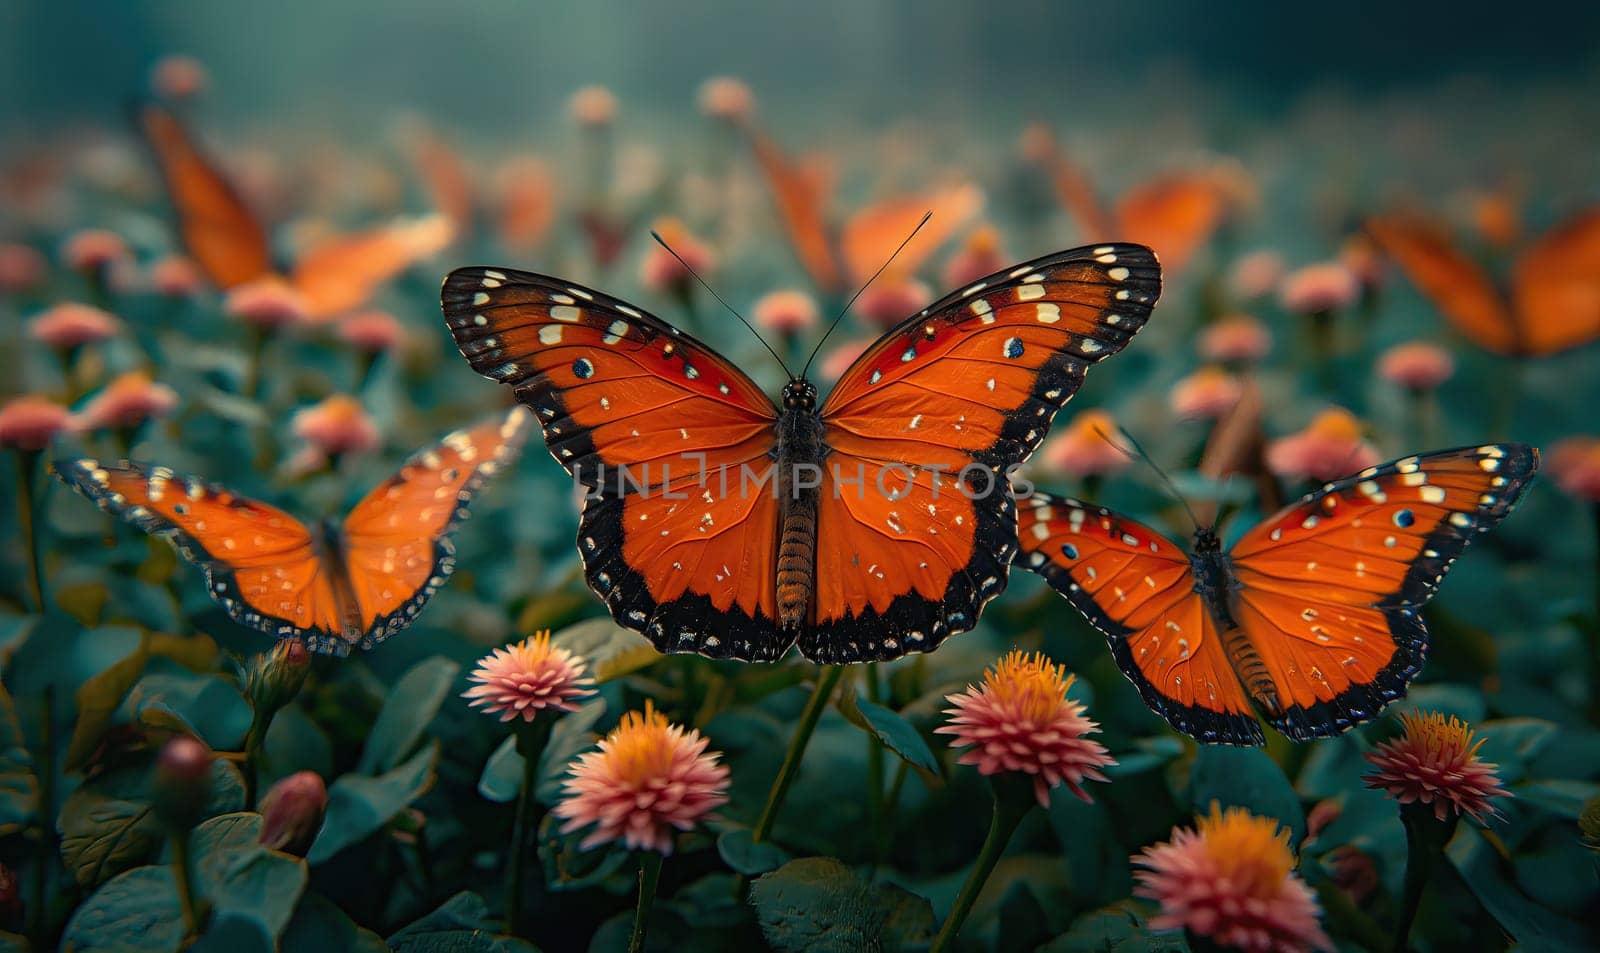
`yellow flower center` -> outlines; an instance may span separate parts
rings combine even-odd
[[[1052,663],[1038,652],[1029,655],[1019,650],[1013,650],[987,673],[984,682],[984,694],[1004,705],[1016,715],[1040,722],[1052,720],[1075,677],[1064,675],[1064,666]]]
[[[1207,853],[1222,873],[1240,889],[1256,897],[1275,893],[1293,868],[1294,859],[1289,847],[1289,831],[1272,818],[1255,816],[1243,808],[1233,807],[1224,810],[1213,800],[1208,816],[1199,818],[1198,827]]]
[[[1115,420],[1109,413],[1099,410],[1088,410],[1075,416],[1069,429],[1068,433],[1080,440],[1098,440],[1110,443],[1118,429]]]
[[[1447,716],[1439,712],[1405,712],[1400,715],[1406,741],[1424,761],[1433,762],[1453,758],[1464,752],[1475,754],[1483,741],[1474,742],[1472,729],[1466,723],[1453,716]]]
[[[647,699],[644,712],[630,711],[602,743],[607,764],[617,778],[629,784],[643,785],[653,779],[666,777],[681,741],[681,734]]]
[[[1307,432],[1326,438],[1347,441],[1359,441],[1363,435],[1360,420],[1347,411],[1336,407],[1320,412],[1308,426]]]

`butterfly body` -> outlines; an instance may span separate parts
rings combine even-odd
[[[817,411],[817,389],[809,381],[797,377],[784,387],[782,407],[776,429],[778,436],[772,455],[777,469],[780,523],[776,583],[779,627],[798,638],[804,626],[810,622],[809,610],[815,582],[815,565],[820,479],[801,479],[802,475],[820,478],[827,451],[823,422]]]
[[[1118,664],[1150,707],[1181,731],[1204,742],[1249,745],[1264,742],[1257,714],[1294,741],[1331,736],[1374,717],[1419,675],[1428,647],[1421,611],[1467,543],[1508,515],[1538,468],[1538,451],[1522,444],[1462,448],[1392,461],[1322,487],[1253,527],[1226,551],[1211,528],[1200,529],[1188,554],[1151,528],[1092,504],[1038,493],[1021,509],[1018,562],[1040,574],[1106,636]]]

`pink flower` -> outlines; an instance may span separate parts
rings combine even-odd
[[[627,712],[618,726],[599,743],[598,750],[584,754],[574,764],[554,814],[567,820],[560,832],[567,833],[593,824],[595,828],[580,844],[584,848],[620,840],[626,847],[671,854],[674,830],[689,830],[705,815],[727,801],[728,769],[719,762],[719,754],[706,751],[708,742],[697,731],[669,723],[647,699],[644,712]]]
[[[1293,873],[1294,859],[1289,846],[1289,831],[1272,818],[1254,816],[1241,807],[1223,810],[1213,801],[1209,815],[1198,819],[1197,829],[1175,828],[1170,841],[1147,848],[1132,860],[1137,867],[1135,895],[1158,901],[1161,913],[1148,922],[1156,930],[1184,929],[1226,948],[1257,953],[1302,953],[1309,950],[1333,951],[1335,947],[1318,922],[1320,909],[1310,888]]]
[[[337,328],[339,338],[359,351],[370,353],[378,353],[397,349],[404,344],[406,337],[405,329],[395,317],[387,312],[378,310],[368,310],[349,315],[340,321]]]
[[[671,253],[654,241],[647,250],[641,264],[641,281],[646,288],[657,292],[670,291],[681,293],[693,281],[689,268],[704,277],[715,268],[716,260],[711,249],[688,231],[681,221],[674,218],[658,220],[655,230],[677,255]]]
[[[1390,348],[1380,356],[1377,368],[1379,377],[1413,391],[1424,392],[1436,389],[1453,375],[1455,367],[1453,359],[1449,352],[1435,344],[1420,341],[1400,344]]]
[[[569,102],[569,114],[579,125],[592,128],[608,126],[613,122],[618,110],[617,98],[606,87],[598,85],[590,85],[581,88],[574,93]]]
[[[814,328],[820,320],[818,305],[812,295],[796,290],[778,290],[765,295],[756,302],[752,311],[752,321],[758,328],[783,335],[795,335]]]
[[[1269,295],[1282,278],[1286,269],[1282,256],[1274,250],[1262,249],[1245,254],[1234,262],[1228,273],[1227,283],[1234,296],[1243,301],[1253,301]]]
[[[44,284],[48,273],[48,266],[43,255],[30,246],[19,243],[0,243],[0,292],[11,293],[35,289]]]
[[[134,428],[150,419],[169,416],[177,408],[178,396],[171,387],[153,382],[150,374],[144,371],[131,371],[117,377],[84,405],[79,414],[79,425],[87,430]]]
[[[73,419],[69,410],[45,397],[37,395],[24,395],[13,399],[0,407],[0,446],[27,451],[43,450],[58,433],[73,430]]]
[[[1025,162],[1036,165],[1044,165],[1056,156],[1056,141],[1053,133],[1048,125],[1042,122],[1035,121],[1026,126],[1018,138],[1018,153]]]
[[[69,237],[63,246],[62,256],[68,267],[81,272],[100,271],[127,260],[129,256],[128,248],[120,236],[108,230],[90,229],[77,232]]]
[[[160,295],[170,298],[186,298],[194,296],[205,286],[205,279],[195,264],[189,259],[180,255],[169,255],[154,263],[150,270],[150,280],[152,288]]]
[[[1202,357],[1208,360],[1227,363],[1253,363],[1265,357],[1271,348],[1271,335],[1266,326],[1253,317],[1241,313],[1224,317],[1204,328],[1200,333],[1198,349]]]
[[[1348,238],[1340,248],[1339,261],[1355,278],[1359,289],[1363,292],[1370,292],[1380,287],[1385,277],[1383,257],[1370,238],[1362,234],[1356,234]]]
[[[308,320],[309,312],[306,302],[289,284],[280,278],[269,276],[238,285],[228,291],[224,304],[224,312],[248,324],[266,330],[274,330],[302,323]]]
[[[308,448],[328,457],[350,452],[368,452],[376,449],[382,444],[378,428],[358,400],[346,395],[336,393],[313,406],[295,412],[291,425],[294,435],[307,443]]]
[[[1039,453],[1040,465],[1045,471],[1079,478],[1119,472],[1130,464],[1130,458],[1113,441],[1118,431],[1115,419],[1107,412],[1100,410],[1089,410],[1076,415],[1065,430],[1047,440]]]
[[[846,341],[834,347],[824,354],[819,369],[819,376],[828,380],[838,380],[849,368],[874,342],[872,338],[860,338]]]
[[[1362,425],[1356,417],[1341,408],[1331,408],[1318,414],[1307,428],[1295,434],[1271,442],[1266,449],[1266,462],[1271,471],[1284,477],[1322,481],[1334,480],[1380,462],[1377,450],[1362,438]]]
[[[998,231],[991,225],[982,225],[972,231],[962,247],[946,261],[941,274],[942,284],[947,288],[965,288],[1005,267],[1010,261],[1001,249]]]
[[[1432,805],[1435,817],[1442,821],[1453,815],[1468,814],[1482,824],[1497,814],[1489,800],[1511,795],[1501,786],[1494,765],[1477,757],[1483,741],[1475,741],[1470,726],[1454,717],[1435,712],[1405,712],[1399,715],[1404,733],[1396,739],[1378,744],[1375,750],[1363,755],[1377,770],[1362,777],[1367,787],[1384,791],[1402,804]]]
[[[1600,437],[1576,436],[1561,440],[1551,448],[1547,465],[1549,473],[1563,491],[1577,498],[1600,503]]]
[[[29,323],[29,333],[32,338],[58,350],[65,350],[110,339],[121,332],[123,325],[119,319],[106,311],[87,305],[69,302],[56,305],[37,316]]]
[[[549,631],[542,631],[522,641],[496,650],[481,660],[469,680],[478,683],[462,694],[474,706],[506,723],[520,717],[525,722],[532,722],[540,712],[550,709],[561,712],[577,710],[579,700],[594,694],[584,661],[566,649],[551,646]]]
[[[1086,737],[1098,731],[1098,725],[1084,716],[1084,706],[1065,697],[1075,678],[1037,652],[1030,656],[1016,649],[986,671],[981,687],[968,686],[967,692],[945,697],[954,707],[946,710],[951,722],[935,732],[952,735],[951,747],[971,749],[963,753],[958,762],[975,766],[985,776],[1008,771],[1032,775],[1038,804],[1048,807],[1050,789],[1064,783],[1073,794],[1087,802],[1092,800],[1080,785],[1086,779],[1106,781],[1099,769],[1114,763],[1102,745]]]
[[[1238,402],[1243,392],[1243,384],[1238,378],[1219,368],[1205,367],[1175,383],[1169,395],[1169,406],[1178,417],[1186,419],[1218,420]]]
[[[865,289],[856,301],[854,309],[872,325],[882,328],[892,327],[924,308],[933,300],[933,293],[925,283],[916,279],[886,273]]]
[[[1299,314],[1324,314],[1341,310],[1355,303],[1360,291],[1356,276],[1343,264],[1330,262],[1310,265],[1296,270],[1284,278],[1279,290],[1281,305],[1288,311]]]
[[[177,101],[193,98],[203,92],[207,84],[207,72],[197,59],[184,55],[169,55],[158,61],[151,71],[151,86],[162,97]]]
[[[698,104],[702,113],[712,118],[736,124],[746,121],[753,115],[755,106],[754,96],[747,84],[734,77],[713,77],[702,84],[698,92]]]
[[[262,797],[258,808],[263,820],[258,842],[269,849],[303,857],[311,847],[321,829],[328,803],[327,789],[321,777],[314,771],[304,770],[278,780]]]

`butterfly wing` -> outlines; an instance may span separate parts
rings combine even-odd
[[[1455,247],[1446,232],[1435,224],[1414,216],[1390,215],[1369,220],[1367,230],[1377,244],[1391,257],[1420,293],[1427,297],[1459,332],[1478,346],[1500,354],[1522,354],[1525,341],[1493,280],[1480,266]]]
[[[1117,238],[1149,245],[1156,251],[1169,275],[1179,272],[1211,238],[1224,220],[1227,210],[1225,196],[1213,178],[1207,174],[1190,172],[1165,175],[1136,187],[1123,195],[1116,204],[1114,215],[1119,227]]]
[[[1321,488],[1255,527],[1237,542],[1230,554],[1238,584],[1236,616],[1276,686],[1281,711],[1270,713],[1271,724],[1296,741],[1332,736],[1369,719],[1404,692],[1423,664],[1428,637],[1420,611],[1461,552],[1477,534],[1490,530],[1512,510],[1538,467],[1538,451],[1524,445],[1506,444],[1451,450],[1393,461]]]
[[[756,160],[766,182],[778,215],[796,255],[820,291],[829,292],[838,290],[842,284],[841,271],[826,221],[825,196],[816,187],[816,183],[805,175],[773,141],[753,131],[750,138]]]
[[[983,604],[1003,589],[1015,540],[1016,516],[1007,481],[1009,470],[1031,455],[1091,364],[1119,351],[1146,321],[1160,290],[1159,267],[1148,248],[1114,243],[1057,253],[996,274],[944,299],[884,335],[848,368],[821,408],[829,455],[819,504],[816,625],[800,648],[812,660],[834,662],[894,657],[909,651],[931,651],[946,636],[973,628]]]
[[[529,413],[517,407],[508,414],[454,433],[409,458],[397,474],[375,487],[350,512],[342,524],[343,559],[351,593],[359,612],[359,641],[367,649],[408,625],[454,568],[454,546],[450,535],[486,479],[514,460],[530,425]]]
[[[58,476],[76,491],[145,532],[170,540],[185,558],[205,571],[208,591],[238,623],[280,637],[301,637],[325,651],[336,640],[343,624],[334,575],[321,559],[312,532],[300,521],[278,509],[162,467],[147,468],[136,464],[103,465],[91,458],[58,462],[54,469]]]
[[[444,314],[458,347],[476,371],[514,388],[518,400],[537,411],[550,452],[586,489],[579,539],[587,580],[621,625],[645,633],[661,651],[761,660],[780,658],[789,647],[774,640],[777,507],[773,494],[738,482],[769,479],[777,409],[755,383],[712,349],[625,302],[561,279],[501,269],[467,268],[450,273],[441,292]]]
[[[1512,274],[1511,288],[1514,311],[1523,332],[1527,350],[1534,355],[1552,354],[1590,342],[1600,335],[1600,208],[1592,208],[1565,221],[1540,238],[1519,257]]]
[[[1258,746],[1264,739],[1247,694],[1235,674],[1209,611],[1195,591],[1195,580],[1188,556],[1156,531],[1098,506],[1036,492],[1019,505],[1017,563],[1038,573],[1106,636],[1117,664],[1151,708],[1178,730],[1203,742]]]
[[[440,214],[396,222],[361,232],[328,238],[314,245],[298,257],[292,275],[292,283],[305,302],[309,315],[316,320],[330,318],[363,305],[378,288],[418,262],[435,255],[453,240],[454,228],[449,220]]]
[[[858,285],[868,280],[894,256],[893,266],[899,274],[914,274],[924,262],[973,218],[983,207],[984,197],[979,189],[969,184],[956,184],[930,191],[923,195],[886,199],[863,208],[845,223],[840,239],[841,252],[851,284]],[[932,217],[918,230],[919,221],[931,211]]]
[[[200,150],[176,115],[158,106],[145,104],[138,112],[138,123],[157,161],[170,199],[176,211],[180,237],[185,249],[212,282],[223,289],[271,274],[274,268],[268,238],[261,222],[217,166]]]

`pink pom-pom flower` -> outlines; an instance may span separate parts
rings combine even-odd
[[[592,678],[587,676],[584,660],[566,649],[552,646],[549,631],[542,631],[522,641],[497,649],[481,660],[469,679],[476,684],[463,693],[472,706],[506,723],[517,719],[530,723],[543,711],[567,712],[575,710],[581,700],[594,694]]]

